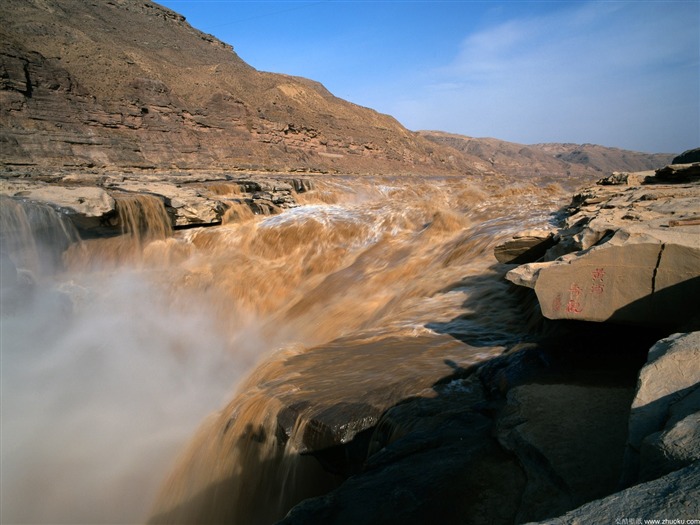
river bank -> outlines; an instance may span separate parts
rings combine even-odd
[[[16,451],[26,450],[4,475],[20,501],[12,516],[36,520],[39,512],[72,520],[71,504],[86,498],[96,501],[125,487],[141,487],[141,498],[127,511],[96,508],[81,518],[140,521],[149,513],[151,523],[236,520],[237,523],[518,523],[553,518],[590,501],[615,493],[645,435],[659,432],[644,458],[667,442],[677,424],[698,411],[676,415],[628,441],[633,407],[642,399],[636,385],[649,350],[659,340],[693,322],[679,319],[679,327],[646,323],[632,331],[625,325],[548,319],[535,288],[515,287],[504,278],[514,267],[493,258],[493,249],[522,230],[555,230],[551,254],[604,247],[607,230],[594,242],[589,232],[609,208],[613,194],[637,195],[631,201],[658,207],[647,213],[667,214],[679,198],[662,184],[641,191],[623,185],[605,198],[589,196],[570,207],[570,189],[536,180],[506,184],[457,177],[206,177],[196,181],[150,180],[151,186],[122,175],[118,180],[104,179],[98,187],[75,178],[62,182],[70,196],[48,209],[22,208],[34,222],[57,212],[51,266],[30,263],[38,232],[47,227],[20,229],[9,265],[3,260],[3,354],[17,357],[17,367],[31,380],[4,385],[9,421],[22,411],[29,414],[10,441]],[[123,459],[83,457],[87,469],[70,469],[54,457],[59,453],[50,433],[41,442],[41,454],[23,444],[22,428],[36,431],[53,407],[55,417],[47,419],[67,440],[82,443],[91,433],[72,425],[92,387],[83,384],[78,399],[66,395],[71,380],[59,373],[49,386],[44,373],[35,373],[30,357],[65,364],[61,371],[103,355],[119,356],[124,347],[132,350],[95,377],[109,377],[142,354],[154,359],[144,375],[137,374],[139,384],[151,384],[150,391],[134,395],[142,409],[138,418],[152,419],[153,427],[136,425],[121,409],[106,410],[102,401],[90,407],[125,429],[109,442],[110,448],[130,457],[129,443],[146,442],[161,454],[159,462],[115,479],[117,488],[96,482],[79,494],[62,495],[61,502],[32,512],[22,506],[23,485],[34,479],[34,472],[85,481],[96,465],[123,465]],[[31,204],[48,195],[56,199],[56,181],[5,179],[2,186],[14,203]],[[29,387],[63,401],[61,411],[49,403],[26,410],[21,402]],[[188,405],[189,434],[181,427],[167,444],[153,437],[174,428],[171,421]],[[204,220],[178,224],[186,209],[213,210],[215,227],[202,227]],[[107,407],[122,407],[124,392],[135,389],[128,372],[116,385]],[[89,220],[75,219],[77,205],[109,204]],[[23,224],[3,201],[3,240],[8,238],[6,225]],[[122,194],[145,196],[138,206],[117,206]],[[176,394],[184,377],[191,381],[188,397]],[[697,181],[675,186],[697,196]],[[276,208],[254,208],[256,199],[269,200]],[[103,327],[108,326],[116,345],[107,344]],[[29,336],[37,327],[44,327],[40,342]],[[96,348],[67,360],[75,348]],[[612,273],[605,273],[603,286],[613,289]],[[555,231],[561,220],[574,222],[566,229]],[[174,454],[194,434],[177,461]],[[128,338],[116,337],[120,331],[138,334]]]

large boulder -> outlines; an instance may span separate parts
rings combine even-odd
[[[652,481],[637,485],[599,500],[588,503],[558,518],[539,522],[540,525],[571,525],[575,524],[598,525],[607,525],[614,523],[621,525],[635,525],[646,522],[642,520],[659,520],[655,523],[694,523],[700,514],[700,500],[697,496],[700,492],[700,462],[695,461],[692,465]]]
[[[506,276],[512,283],[533,288],[537,295],[543,315],[547,318],[663,325],[674,330],[687,330],[683,323],[698,321],[695,299],[700,291],[700,218],[696,212],[700,207],[700,183],[660,184],[624,187],[600,186],[586,189],[575,195],[569,208],[569,214],[555,238],[557,243],[547,251],[540,262],[526,264],[512,270]]]
[[[683,164],[700,162],[700,148],[696,148],[687,150],[677,156],[672,160],[672,164]]]
[[[689,236],[673,231],[657,230],[649,233],[620,231],[607,242],[579,254],[565,257],[551,264],[537,266],[534,272],[529,268],[517,269],[506,277],[516,284],[529,284],[535,289],[544,317],[551,319],[567,319],[597,321],[612,321],[642,324],[649,323],[670,325],[689,320],[696,312],[694,306],[700,291],[700,227],[697,235]]]
[[[697,424],[700,411],[700,331],[686,334],[676,334],[660,341],[650,349],[647,363],[640,372],[637,390],[631,409],[622,484],[630,485],[641,479],[648,479],[686,465],[696,460],[700,449],[700,435]]]

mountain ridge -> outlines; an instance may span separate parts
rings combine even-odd
[[[449,146],[487,163],[491,169],[503,174],[519,178],[533,173],[547,173],[561,177],[571,176],[590,177],[606,175],[613,171],[638,171],[651,170],[670,163],[675,155],[663,153],[650,154],[591,144],[557,143],[546,143],[526,145],[488,137],[479,138],[439,131],[424,130],[417,132],[429,140]]]
[[[1,0],[5,20],[0,32],[0,164],[8,168],[37,168],[156,169],[347,173],[414,173],[494,175],[494,164],[453,146],[406,129],[393,117],[336,97],[319,82],[301,77],[258,71],[238,57],[232,46],[190,26],[184,16],[148,0],[109,0],[103,3],[86,3],[79,0]]]

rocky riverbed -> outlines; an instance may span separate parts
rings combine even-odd
[[[559,230],[522,232],[494,249],[501,262],[533,260],[508,272],[507,279],[536,292],[536,319],[543,316],[535,343],[507,348],[503,355],[469,367],[457,367],[452,378],[434,383],[431,394],[407,399],[384,412],[375,424],[361,468],[333,491],[295,506],[281,523],[567,523],[635,523],[642,519],[697,519],[700,515],[698,464],[700,455],[700,312],[697,303],[700,287],[700,164],[686,164],[644,173],[615,174],[574,196]],[[333,453],[348,460],[356,439],[347,444],[339,438],[337,447],[345,447],[345,454]]]
[[[145,254],[161,253],[158,264],[145,265],[145,273],[167,283],[171,310],[184,290],[196,290],[230,335],[229,345],[245,346],[251,333],[241,318],[251,314],[268,347],[295,341],[263,359],[224,408],[207,418],[167,478],[147,521],[154,523],[224,522],[255,523],[609,523],[618,519],[698,517],[700,330],[697,302],[700,268],[698,163],[653,172],[616,174],[578,193],[555,214],[538,216],[552,199],[565,197],[560,187],[485,187],[460,179],[354,180],[206,173],[188,174],[70,173],[4,177],[0,186],[3,195],[3,250],[13,250],[12,259],[3,254],[3,316],[22,310],[26,290],[43,287],[40,271],[15,253],[25,232],[13,229],[12,203],[39,205],[34,218],[53,213],[67,236],[56,245],[57,261],[80,269],[71,223],[88,242],[134,237]],[[79,311],[82,285],[75,272],[64,277],[56,300],[61,319],[69,302]],[[527,205],[514,210],[513,195]]]

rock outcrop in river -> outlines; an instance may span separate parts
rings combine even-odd
[[[188,174],[166,173],[158,175],[138,176],[105,172],[101,174],[59,175],[29,178],[0,178],[0,195],[49,204],[67,215],[85,237],[130,232],[132,217],[120,212],[120,204],[127,199],[155,199],[167,214],[166,227],[173,228],[214,225],[239,219],[238,213],[268,215],[298,206],[295,196],[313,187],[310,179],[231,176],[216,174],[201,174],[197,178]]]
[[[522,285],[540,281],[548,268],[566,265],[592,281],[585,293],[563,300],[560,310],[571,315],[554,316],[542,305],[545,318],[577,320],[576,325],[545,320],[536,344],[512,347],[503,355],[473,366],[456,365],[455,375],[433,385],[431,394],[404,400],[384,412],[378,419],[362,420],[360,406],[345,414],[346,426],[355,429],[351,435],[336,438],[332,453],[311,448],[306,451],[323,461],[332,456],[350,477],[329,494],[299,503],[281,523],[514,523],[633,523],[646,518],[696,519],[700,505],[697,491],[699,451],[700,331],[697,303],[699,275],[697,216],[700,200],[700,184],[692,179],[696,166],[676,166],[642,174],[628,174],[627,181],[646,181],[645,186],[609,185],[609,179],[575,196],[560,231],[515,235],[531,244],[518,246],[516,255],[555,261],[535,263],[512,270],[508,278]],[[599,290],[612,298],[605,316],[586,301]],[[540,306],[550,288],[557,290],[556,280],[535,288]],[[654,248],[648,262],[639,251],[645,242]],[[356,448],[368,451],[358,470],[347,465],[361,460]],[[630,303],[642,304],[631,314],[616,314]],[[359,439],[358,429],[373,427],[371,437]],[[654,343],[660,335],[687,330]],[[649,266],[649,275],[634,273],[644,266]],[[580,274],[574,273],[565,277],[568,284]],[[663,178],[672,172],[679,182]],[[638,323],[644,327],[629,329],[629,323]],[[532,247],[544,243],[542,250],[533,252]],[[586,267],[579,271],[576,260]]]
[[[565,225],[539,262],[530,263],[511,271],[507,276],[512,282],[534,288],[544,316],[549,319],[562,319],[621,322],[646,325],[655,324],[680,327],[686,322],[699,320],[695,299],[700,293],[700,202],[698,195],[700,164],[671,165],[653,172],[614,175],[600,181],[598,186],[584,190],[574,196]]]

